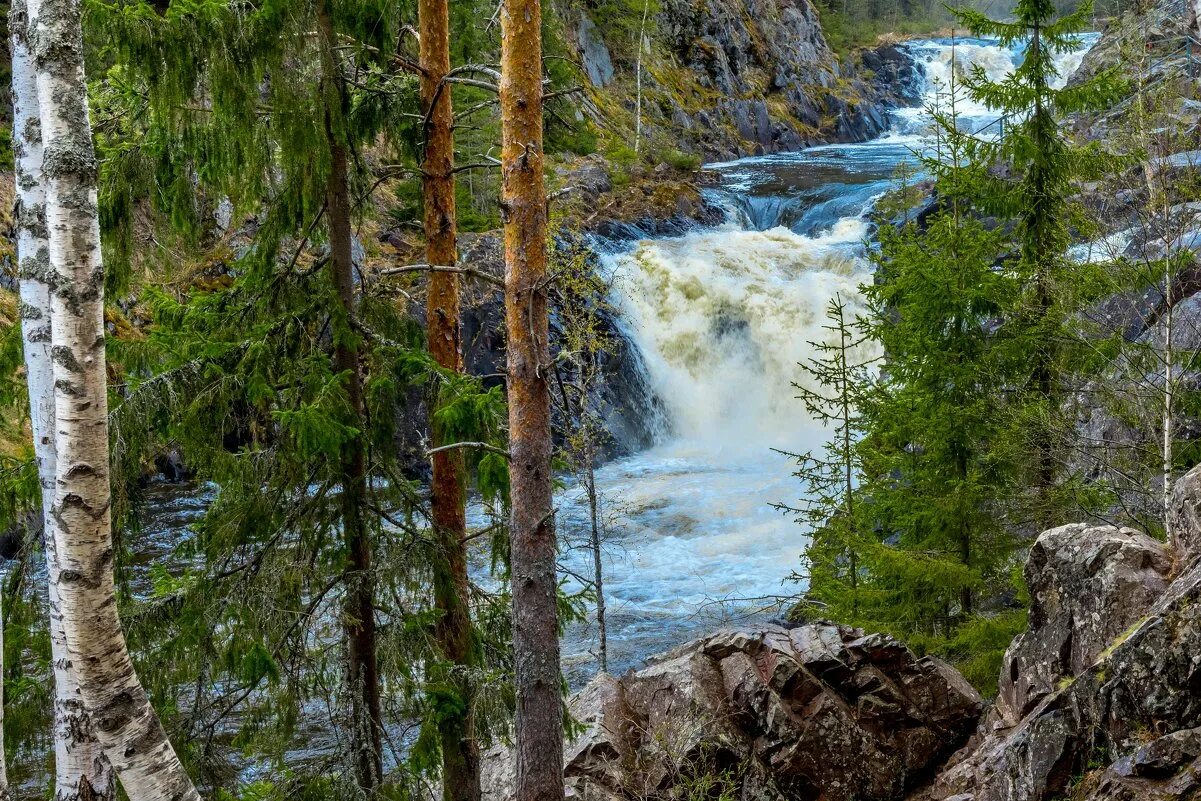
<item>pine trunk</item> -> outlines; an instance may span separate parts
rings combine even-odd
[[[546,280],[547,201],[543,173],[541,0],[507,0],[501,5],[502,76],[500,86],[502,130],[502,214],[506,262],[505,295],[511,474],[511,572],[516,710],[516,801],[551,801],[564,798],[561,680],[557,624],[556,545],[552,500],[550,395],[548,385],[550,366]]]
[[[359,788],[369,794],[379,787],[382,777],[382,711],[379,679],[372,557],[372,545],[363,511],[366,501],[366,459],[364,434],[360,433],[343,448],[341,509],[346,565],[346,594],[343,617],[347,649],[347,680],[352,704],[352,746]],[[335,311],[334,370],[346,376],[346,394],[350,413],[361,433],[366,428],[359,348],[351,324],[355,309],[355,297],[348,148],[345,143],[343,88],[336,61],[336,38],[327,5],[319,3],[325,104],[324,125],[331,158],[326,197],[330,253],[329,270],[341,307]]]
[[[55,468],[47,535],[52,544],[50,590],[52,619],[61,620],[70,668],[74,669],[80,696],[91,714],[96,735],[131,801],[179,801],[200,798],[165,733],[135,672],[119,620],[113,576],[113,549],[111,533],[102,260],[97,209],[97,167],[89,124],[79,0],[32,0],[27,6],[36,31],[33,36],[44,155],[51,317],[51,359],[53,367]],[[107,771],[95,764],[89,767],[102,786],[91,788],[104,793]],[[56,731],[70,750],[81,732]],[[80,783],[80,797],[89,797]]]
[[[450,675],[444,677],[462,701],[461,713],[446,711],[439,720],[443,773],[443,796],[446,801],[478,801],[480,795],[478,746],[474,733],[474,700],[470,672],[472,642],[466,550],[466,523],[464,503],[464,462],[461,450],[452,449],[432,454],[432,520],[437,541],[434,569],[435,607],[439,614],[434,636],[442,658],[449,665]],[[419,0],[419,21],[422,106],[427,117],[423,166],[424,229],[427,242],[427,261],[429,265],[453,267],[457,264],[453,126],[454,122],[450,85],[443,82],[450,69],[449,34],[449,8],[446,0]],[[427,286],[427,331],[429,354],[445,370],[463,372],[460,337],[459,278],[453,273],[430,271]],[[434,448],[445,445],[435,425],[431,425]],[[431,416],[436,406],[435,396],[430,401]]]

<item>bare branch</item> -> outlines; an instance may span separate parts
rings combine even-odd
[[[477,278],[500,287],[504,287],[504,279],[474,268],[441,265],[415,264],[381,270],[379,274],[383,277],[415,272],[435,272],[459,274]]]

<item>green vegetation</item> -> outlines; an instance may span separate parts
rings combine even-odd
[[[895,634],[920,649],[948,655],[982,689],[994,688],[1002,652],[1025,623],[1017,556],[1030,531],[1097,511],[1107,495],[1070,469],[1068,423],[1063,412],[1068,390],[1094,367],[1069,322],[1093,297],[1082,290],[1088,269],[1067,259],[1077,182],[1100,177],[1105,156],[1095,147],[1075,148],[1060,124],[1066,114],[1107,107],[1120,88],[1108,73],[1068,89],[1054,89],[1053,55],[1077,46],[1072,36],[1088,22],[1091,6],[1058,18],[1050,1],[1022,0],[1013,23],[997,22],[968,9],[955,14],[976,35],[998,37],[1004,45],[1028,38],[1025,61],[1001,82],[990,81],[979,67],[950,87],[946,106],[931,110],[939,131],[933,156],[924,159],[938,202],[932,215],[881,229],[875,282],[862,288],[868,309],[853,331],[840,304],[830,310],[835,345],[818,345],[819,358],[806,369],[825,392],[801,391],[813,415],[835,424],[825,457],[802,456],[798,472],[812,496],[799,517],[815,529],[806,560],[807,601],[827,616]],[[965,95],[1002,113],[1006,128],[1000,137],[961,132],[955,105]],[[884,360],[874,377],[852,352],[868,340],[878,345]]]

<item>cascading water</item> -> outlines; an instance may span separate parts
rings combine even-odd
[[[655,448],[602,466],[597,481],[614,523],[606,550],[610,669],[615,672],[709,627],[726,614],[762,614],[766,605],[752,600],[797,592],[785,580],[798,568],[807,533],[771,504],[795,500],[801,488],[791,474],[793,463],[776,449],[797,452],[818,448],[826,435],[808,418],[791,384],[803,375],[797,364],[812,356],[811,342],[827,338],[825,308],[836,294],[855,307],[858,285],[871,277],[863,243],[870,231],[867,213],[892,182],[897,166],[922,145],[928,120],[920,108],[895,111],[892,132],[869,143],[827,146],[710,166],[723,176],[712,198],[729,209],[729,221],[721,227],[614,248],[603,260],[614,277],[614,298],[627,336],[641,353],[649,385],[661,401],[666,421]],[[953,57],[964,67],[979,66],[993,79],[1004,77],[1020,62],[1022,48],[1004,49],[986,40],[919,40],[906,45],[925,73],[928,104],[947,88]],[[565,666],[575,683],[592,671],[593,631],[585,627],[571,633],[564,649]],[[559,506],[562,531],[585,530],[586,511],[581,494],[568,491]],[[960,102],[961,125],[978,131],[996,116],[975,104]],[[1086,37],[1079,52],[1059,56],[1060,80],[1065,82],[1095,38]],[[568,568],[588,575],[587,555],[570,551],[563,556]]]

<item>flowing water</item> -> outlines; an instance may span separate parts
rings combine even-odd
[[[799,566],[807,531],[772,505],[796,501],[801,487],[792,476],[793,462],[777,451],[799,452],[820,447],[825,432],[807,417],[791,383],[803,379],[797,364],[811,357],[811,342],[824,338],[826,304],[838,294],[854,308],[859,284],[870,279],[865,243],[872,233],[868,215],[875,201],[894,184],[896,169],[926,143],[927,118],[921,109],[895,110],[890,133],[868,143],[827,146],[709,166],[722,176],[710,199],[728,209],[726,224],[676,237],[621,244],[600,242],[604,267],[612,273],[622,332],[641,354],[646,381],[662,403],[652,414],[659,430],[654,448],[606,464],[597,472],[608,530],[604,552],[611,672],[619,672],[732,618],[760,617],[778,612],[777,597],[795,595],[801,588],[787,579]],[[952,54],[966,67],[980,65],[991,78],[1000,78],[1021,61],[1021,46],[1006,50],[984,40],[918,40],[905,45],[924,71],[927,102],[935,102],[949,79]],[[211,494],[159,485],[152,488],[140,546],[143,563],[163,558],[201,516]],[[566,488],[559,499],[559,524],[568,545],[560,557],[567,576],[590,576],[592,555],[578,546],[588,529],[588,510],[580,492]],[[573,626],[564,641],[564,668],[574,688],[596,672],[594,624]],[[963,127],[979,131],[994,119],[989,110],[962,101],[958,107]],[[1089,36],[1080,51],[1059,57],[1064,81],[1096,38]],[[487,583],[487,558],[481,552],[472,567],[480,581]]]
[[[922,108],[894,111],[891,132],[869,143],[829,146],[711,165],[722,177],[711,198],[729,211],[727,224],[677,237],[609,247],[603,261],[614,277],[614,300],[627,336],[641,354],[649,384],[663,404],[656,446],[601,467],[597,480],[613,519],[605,553],[611,672],[619,672],[726,619],[778,613],[777,597],[795,594],[801,588],[788,579],[799,566],[808,533],[772,504],[795,501],[802,488],[792,475],[793,463],[778,451],[800,452],[820,447],[825,433],[807,415],[791,384],[804,378],[797,365],[812,355],[811,343],[825,338],[827,304],[837,295],[855,307],[858,285],[870,278],[865,241],[871,233],[868,215],[877,199],[893,185],[897,168],[926,143],[927,116]],[[1007,49],[987,40],[917,40],[906,47],[924,69],[926,102],[937,103],[948,87],[953,59],[965,68],[979,66],[994,80],[1010,73],[1022,57],[1022,46]],[[564,644],[564,665],[574,686],[594,672],[594,628],[580,625]],[[587,528],[583,496],[567,491],[560,506],[561,527],[570,534]],[[961,98],[956,103],[961,128],[986,131],[996,114]],[[1060,81],[1066,81],[1096,36],[1085,36],[1078,51],[1059,56]],[[572,572],[589,574],[589,555],[570,550],[562,558]]]

